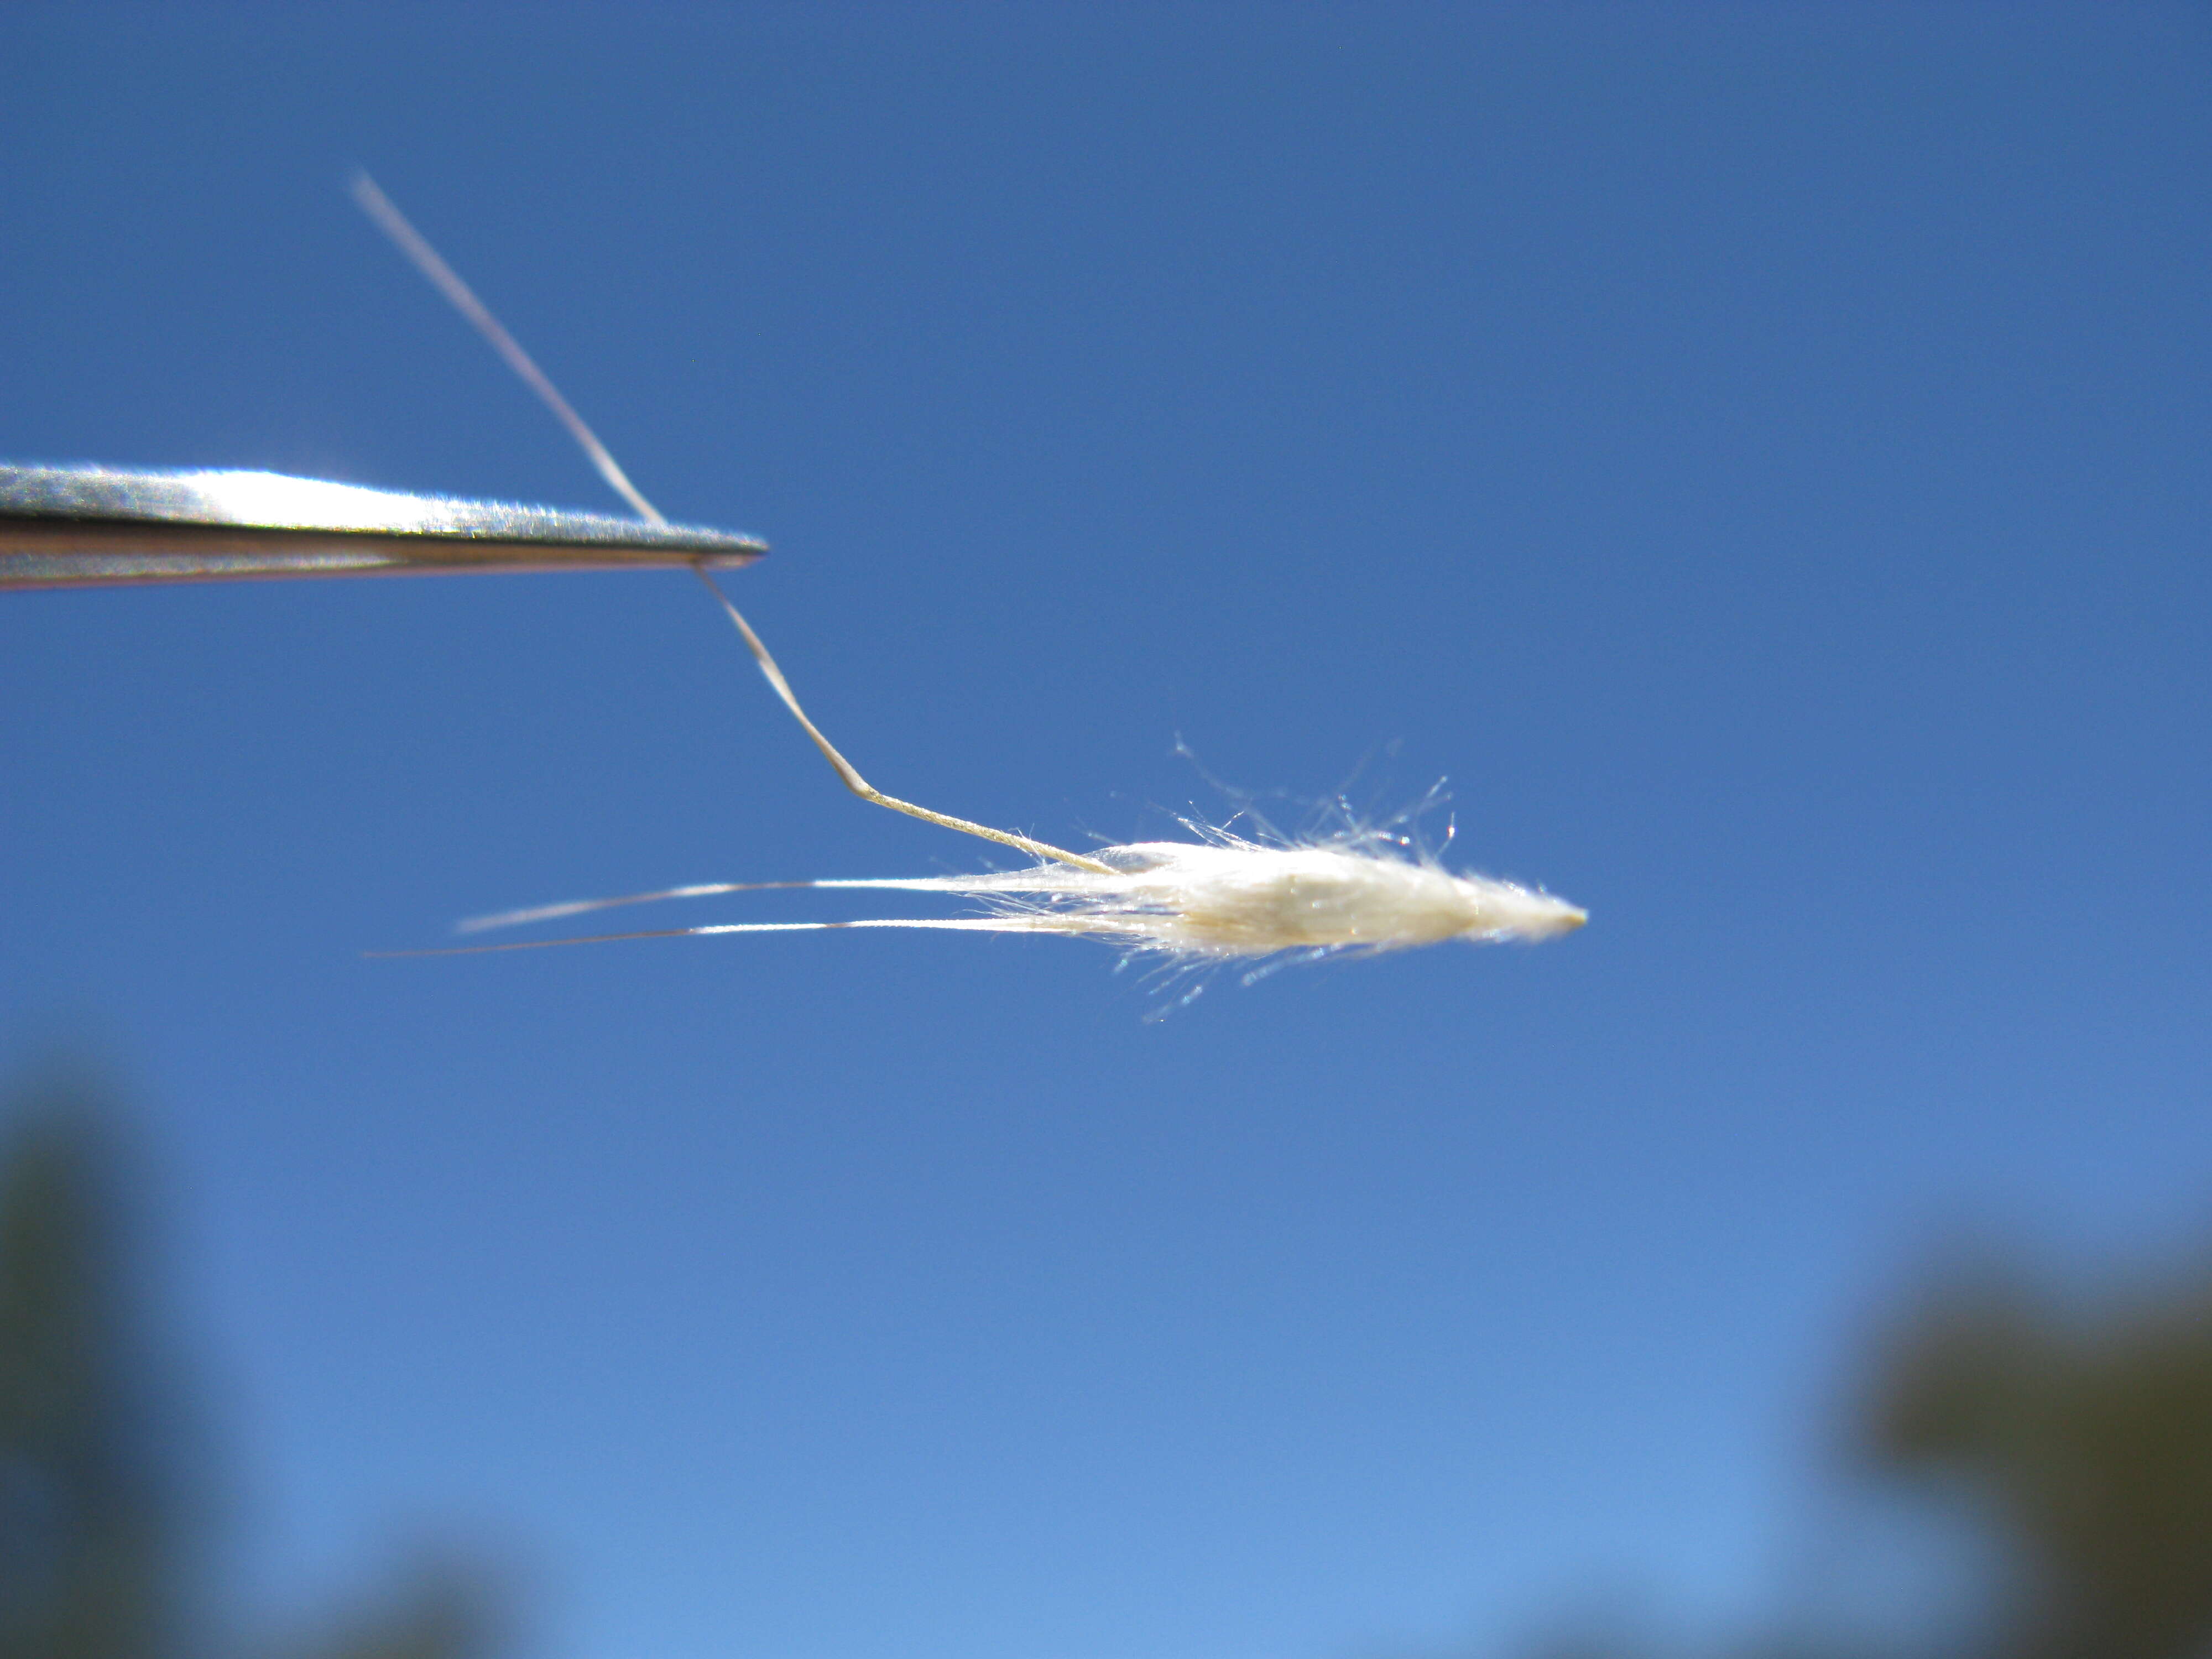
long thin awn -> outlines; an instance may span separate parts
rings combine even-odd
[[[761,638],[702,566],[694,570],[729,617],[769,684],[848,789],[865,801],[1022,851],[1038,861],[1024,871],[969,876],[706,884],[506,912],[460,923],[463,933],[544,921],[629,904],[775,889],[871,889],[957,895],[980,901],[986,914],[944,919],[888,918],[826,922],[730,923],[462,947],[415,954],[459,954],[637,939],[860,928],[1055,933],[1098,939],[1179,967],[1297,958],[1391,951],[1453,939],[1537,941],[1575,930],[1587,920],[1584,911],[1542,890],[1478,875],[1452,872],[1401,838],[1358,827],[1321,840],[1267,843],[1191,823],[1200,840],[1109,846],[1089,856],[932,810],[876,790],[812,722]],[[607,483],[648,522],[665,522],[543,372],[365,172],[351,185],[359,206],[492,346],[569,432]]]

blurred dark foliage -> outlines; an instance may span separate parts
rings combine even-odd
[[[1876,1471],[1894,1480],[1942,1481],[1965,1493],[2010,1567],[2008,1591],[1984,1650],[1998,1659],[2200,1659],[2212,1652],[2212,1273],[2126,1304],[2083,1314],[1996,1275],[1935,1295],[1905,1324],[1869,1401],[1864,1440]]]
[[[2212,1265],[2167,1279],[2150,1291],[2084,1299],[2044,1289],[2018,1270],[1985,1262],[1971,1273],[1942,1275],[1888,1326],[1844,1431],[1852,1454],[1846,1484],[1880,1500],[1873,1512],[1888,1517],[1915,1513],[1960,1532],[1960,1559],[1982,1565],[1966,1612],[1939,1593],[1872,1638],[1838,1620],[1791,1614],[1785,1630],[1723,1641],[1660,1641],[1569,1623],[1564,1635],[1523,1650],[1529,1659],[2212,1659]]]
[[[1937,1495],[2001,1563],[1972,1636],[1893,1637],[1877,1651],[1955,1659],[2212,1659],[2212,1270],[2168,1284],[2156,1293],[2077,1308],[2009,1274],[1987,1271],[1939,1285],[1893,1326],[1850,1428],[1862,1477],[1896,1493]],[[458,1568],[431,1569],[369,1607],[287,1642],[246,1644],[212,1637],[204,1565],[207,1508],[180,1395],[155,1337],[123,1168],[95,1091],[57,1085],[30,1091],[0,1113],[0,1659],[194,1659],[249,1652],[259,1659],[488,1659],[495,1649],[490,1598],[480,1577]],[[1876,1659],[1863,1640],[1804,1632],[1726,1644],[1727,1659]],[[1543,1659],[1615,1659],[1641,1650],[1636,1641],[1587,1638],[1541,1646]]]
[[[109,1114],[92,1090],[67,1083],[28,1089],[0,1111],[0,1659],[193,1659],[248,1652],[261,1659],[483,1659],[492,1652],[489,1597],[479,1579],[460,1570],[431,1571],[364,1613],[328,1620],[317,1632],[284,1643],[228,1641],[212,1629],[210,1588],[203,1582],[209,1510],[181,1390],[163,1362],[145,1291],[145,1261]]]

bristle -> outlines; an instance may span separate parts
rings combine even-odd
[[[1585,913],[1559,899],[1514,883],[1448,871],[1431,860],[1408,855],[1393,838],[1352,834],[1322,842],[1269,846],[1214,830],[1206,841],[1143,842],[1106,848],[1096,854],[1097,872],[1047,861],[1015,872],[967,876],[705,884],[613,899],[587,900],[507,913],[465,924],[469,931],[562,917],[617,905],[772,888],[899,890],[957,895],[981,901],[988,915],[942,921],[867,921],[841,924],[743,924],[676,930],[691,934],[795,930],[811,926],[907,927],[1060,934],[1098,939],[1176,969],[1233,962],[1273,963],[1341,953],[1375,954],[1461,939],[1479,943],[1548,939],[1583,925]]]
[[[1018,849],[1040,860],[1029,870],[982,876],[705,884],[509,911],[461,922],[457,931],[471,933],[646,902],[771,888],[879,889],[963,895],[983,902],[987,914],[966,918],[726,924],[419,953],[458,954],[614,939],[844,928],[941,928],[957,931],[1052,933],[1103,939],[1133,956],[1154,956],[1170,971],[1239,960],[1258,963],[1255,976],[1281,963],[1343,952],[1378,953],[1456,939],[1537,941],[1574,930],[1587,919],[1578,908],[1513,883],[1449,872],[1399,830],[1441,799],[1440,786],[1413,809],[1381,824],[1360,823],[1341,793],[1335,802],[1342,832],[1324,840],[1258,842],[1186,818],[1195,841],[1132,843],[1081,854],[889,796],[869,784],[806,714],[782,671],[750,623],[701,565],[696,572],[733,624],[771,689],[850,791],[874,805]],[[360,204],[560,419],[609,483],[645,519],[662,521],[574,410],[487,308],[364,173],[354,183]],[[1248,800],[1237,817],[1273,836]]]

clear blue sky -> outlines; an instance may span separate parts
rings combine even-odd
[[[853,801],[772,702],[694,585],[677,574],[272,585],[0,599],[0,1069],[70,1043],[106,1055],[135,1099],[167,1206],[168,1275],[235,1484],[238,1594],[264,1611],[325,1599],[416,1537],[461,1537],[506,1559],[548,1659],[1295,1659],[1500,1644],[1621,1584],[1694,1626],[1771,1613],[1816,1516],[1830,1422],[1870,1321],[1944,1240],[1981,1232],[2075,1263],[2156,1253],[2200,1239],[2211,1198],[2212,21],[2200,7],[2022,8],[880,9],[16,9],[0,72],[0,456],[270,467],[406,488],[609,506],[559,430],[355,213],[343,181],[366,165],[495,305],[671,515],[758,532],[777,551],[731,582],[830,731],[884,787],[1058,842],[1159,833],[1173,809],[1228,810],[1173,746],[1250,787],[1399,805],[1449,775],[1465,864],[1548,884],[1591,909],[1583,933],[1537,951],[1442,950],[1224,984],[1169,1021],[1091,945],[927,935],[761,937],[444,961],[362,962],[483,909],[678,882],[977,869],[981,846]],[[692,912],[699,921],[867,913],[776,893]]]

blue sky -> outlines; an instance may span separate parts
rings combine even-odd
[[[1984,1236],[2072,1265],[2188,1247],[2207,1219],[2212,474],[2212,25],[2198,8],[1134,8],[26,9],[0,70],[0,455],[272,468],[407,488],[608,507],[566,438],[355,213],[343,182],[366,165],[496,308],[670,515],[760,532],[777,551],[729,581],[828,730],[884,788],[1065,844],[1234,810],[1175,746],[1291,818],[1341,787],[1388,811],[1449,775],[1462,863],[1547,884],[1589,907],[1590,927],[1540,951],[1441,950],[1222,984],[1173,1018],[1087,944],[925,935],[769,936],[442,961],[363,962],[483,909],[678,882],[978,869],[980,846],[853,801],[774,704],[696,586],[676,574],[269,585],[8,598],[0,617],[0,1066],[92,1050],[128,1089],[165,1194],[168,1279],[237,1481],[233,1571],[242,1602],[270,1613],[362,1584],[411,1540],[459,1537],[507,1562],[540,1655],[1222,1658],[1485,1650],[1623,1587],[1692,1628],[1786,1612],[1856,1355],[1932,1251]],[[698,921],[868,913],[830,895],[702,905]]]

